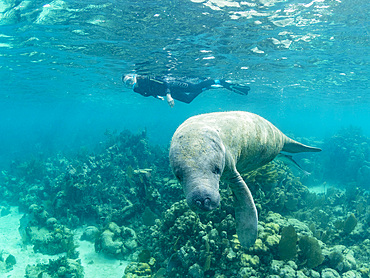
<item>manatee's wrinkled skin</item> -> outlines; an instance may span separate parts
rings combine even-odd
[[[262,117],[251,113],[239,111],[219,112],[199,115],[190,118],[180,125],[173,136],[170,148],[170,164],[175,175],[182,185],[189,207],[196,211],[210,211],[218,207],[220,201],[219,188],[219,183],[221,176],[228,182],[233,192],[237,232],[239,240],[243,246],[248,247],[254,244],[257,237],[257,211],[251,193],[239,173],[246,173],[259,167],[273,160],[281,151],[292,152],[317,152],[322,150],[317,148],[306,146],[287,137],[273,125]]]

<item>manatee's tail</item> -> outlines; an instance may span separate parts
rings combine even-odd
[[[289,138],[287,137],[284,145],[282,151],[283,151],[291,153],[308,152],[319,152],[322,150],[319,148],[313,147],[305,145]]]

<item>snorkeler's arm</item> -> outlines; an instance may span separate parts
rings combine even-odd
[[[171,95],[170,90],[168,87],[166,90],[166,99],[168,103],[171,108],[174,106],[174,101]]]

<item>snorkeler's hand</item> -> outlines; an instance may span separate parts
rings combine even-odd
[[[172,108],[174,105],[174,101],[171,95],[172,94],[167,93],[166,96],[167,101],[170,107]]]

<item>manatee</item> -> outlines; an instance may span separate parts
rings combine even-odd
[[[271,161],[282,151],[291,153],[306,152],[319,152],[321,149],[304,145],[289,138],[267,120],[255,114],[241,111],[232,111],[230,112],[219,112],[197,115],[188,119],[179,126],[172,137],[169,155],[172,171],[183,187],[187,203],[192,210],[199,212],[207,212],[216,209],[220,204],[219,184],[221,177],[228,183],[233,193],[236,223],[236,229],[239,241],[245,248],[253,245],[257,237],[257,227],[258,219],[256,207],[251,193],[241,175],[264,165]]]

